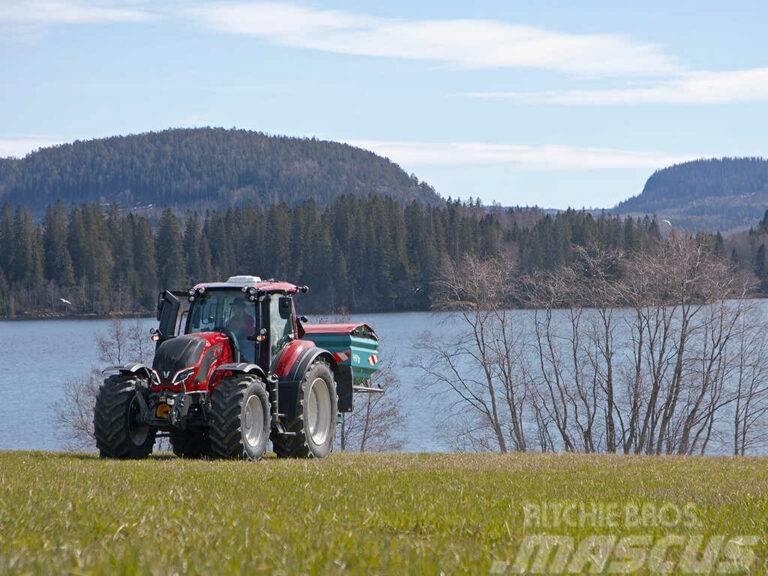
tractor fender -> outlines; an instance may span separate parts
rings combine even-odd
[[[340,373],[339,367],[336,360],[329,351],[312,345],[302,350],[285,372],[279,377],[280,411],[286,415],[289,421],[295,417],[299,390],[299,386],[305,374],[312,364],[321,359],[329,364],[336,381],[338,397],[342,397],[342,388],[347,381]],[[350,378],[349,382],[349,392],[350,398],[352,391]]]
[[[287,375],[286,379],[297,382],[301,381],[305,373],[314,362],[321,359],[328,363],[335,374],[337,370],[337,362],[331,353],[324,349],[316,347],[310,347],[301,354],[292,365]]]
[[[113,366],[106,368],[102,373],[106,375],[111,372],[112,373],[116,372],[122,374],[127,374],[144,376],[150,382],[154,380],[154,371],[149,367],[140,363],[135,363],[122,366]]]
[[[227,371],[240,374],[253,374],[258,376],[262,379],[266,381],[266,375],[263,369],[258,365],[250,363],[240,362],[242,363],[227,363],[219,365],[215,370],[215,372],[223,371]]]

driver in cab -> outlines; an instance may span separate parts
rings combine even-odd
[[[256,326],[255,319],[244,300],[235,300],[230,307],[230,317],[227,323],[227,328],[235,335],[240,353],[249,361],[253,361],[253,352],[248,345],[248,338],[254,335]]]

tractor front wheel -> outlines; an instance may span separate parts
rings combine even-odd
[[[307,371],[300,385],[296,417],[287,429],[294,435],[281,435],[274,432],[272,440],[274,453],[279,457],[306,458],[322,458],[328,456],[332,451],[335,438],[338,407],[336,385],[332,370],[324,361],[316,361]]]
[[[265,453],[271,424],[269,399],[262,380],[252,375],[239,375],[222,380],[211,395],[210,416],[211,421],[209,433],[211,455],[218,458],[260,460]]]
[[[140,394],[141,382],[136,376],[120,374],[107,378],[100,388],[97,396],[94,417],[94,433],[101,458],[146,458],[151,454],[155,440],[156,430],[142,420],[138,394]]]

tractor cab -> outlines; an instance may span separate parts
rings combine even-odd
[[[273,360],[288,342],[301,336],[302,329],[297,320],[292,295],[303,290],[297,286],[282,282],[264,281],[254,276],[234,276],[223,282],[199,284],[185,293],[167,291],[162,294],[158,306],[159,342],[181,335],[221,333],[229,339],[234,361],[252,363],[260,366],[266,373],[272,368]]]

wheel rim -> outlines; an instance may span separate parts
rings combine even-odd
[[[246,443],[251,447],[258,447],[262,439],[264,424],[264,416],[260,400],[256,395],[252,395],[247,400],[244,413],[244,438]]]
[[[309,436],[316,445],[321,445],[326,442],[329,435],[330,426],[332,414],[330,395],[326,381],[321,378],[316,378],[312,383],[309,391],[307,403],[307,413]]]
[[[149,434],[149,425],[141,421],[141,412],[137,398],[134,396],[129,407],[128,428],[129,437],[132,443],[136,446],[140,446],[145,443]]]

